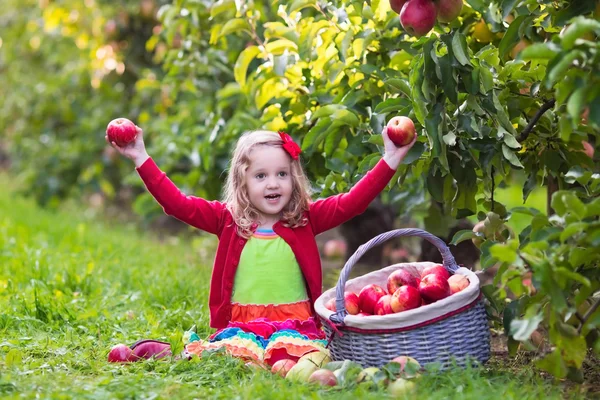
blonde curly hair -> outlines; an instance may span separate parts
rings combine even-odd
[[[238,235],[248,239],[253,233],[252,226],[259,221],[260,212],[251,204],[246,186],[246,172],[250,165],[250,152],[257,146],[271,146],[283,148],[283,142],[278,133],[271,131],[260,130],[245,132],[239,139],[233,152],[230,168],[226,181],[223,199],[237,226]],[[282,219],[284,222],[284,226],[293,228],[307,225],[307,220],[303,212],[308,211],[312,192],[310,185],[299,159],[295,160],[290,155],[291,165],[292,194],[288,204],[284,206]]]

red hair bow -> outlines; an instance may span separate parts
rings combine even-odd
[[[284,150],[286,150],[294,160],[297,160],[301,151],[300,147],[299,147],[287,133],[279,131],[278,133],[280,136],[283,142],[283,146]]]

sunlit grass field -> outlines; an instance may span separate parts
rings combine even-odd
[[[168,340],[179,352],[183,331],[195,324],[201,337],[209,334],[207,302],[211,263],[214,256],[215,242],[211,237],[188,240],[157,241],[152,233],[141,232],[135,228],[106,223],[97,217],[87,217],[83,209],[71,208],[54,212],[38,208],[33,202],[17,197],[11,192],[10,178],[0,175],[0,398],[113,399],[198,398],[235,399],[358,399],[374,399],[389,398],[385,389],[353,384],[340,388],[325,389],[305,384],[292,383],[263,371],[247,368],[242,361],[219,355],[185,361],[171,359],[164,361],[151,360],[127,365],[111,364],[106,361],[108,350],[117,343],[132,343],[142,337]],[[528,366],[503,365],[494,358],[486,366],[471,370],[455,369],[443,373],[427,372],[417,381],[416,391],[405,398],[450,399],[557,399],[576,396],[558,383],[542,379]]]

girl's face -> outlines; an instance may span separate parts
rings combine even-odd
[[[281,212],[291,199],[292,190],[291,167],[291,161],[287,153],[281,147],[263,146],[255,146],[249,155],[250,165],[247,170],[245,178],[250,202],[262,214],[261,223],[270,222],[275,222],[279,220]]]

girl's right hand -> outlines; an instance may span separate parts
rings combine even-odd
[[[137,167],[141,166],[149,157],[146,151],[145,146],[143,139],[143,130],[136,125],[137,134],[136,139],[132,142],[122,147],[118,146],[115,142],[109,142],[107,134],[104,139],[115,149],[121,154],[126,157],[134,161],[136,166]]]

